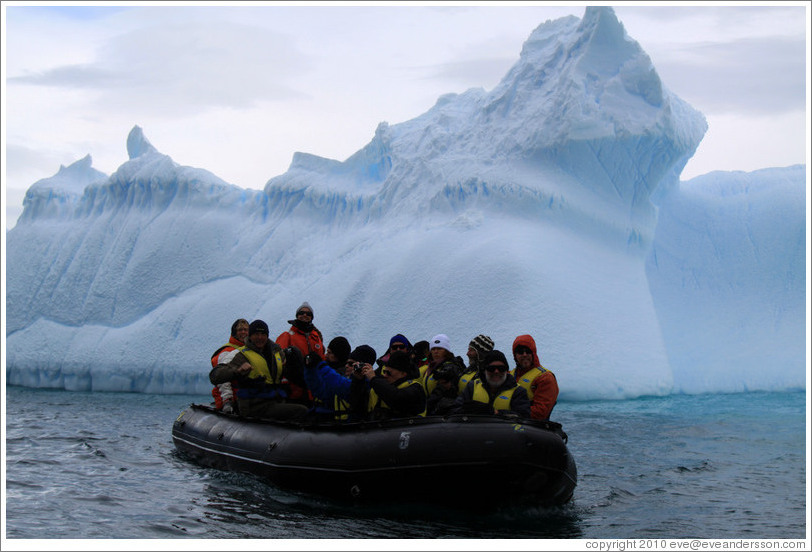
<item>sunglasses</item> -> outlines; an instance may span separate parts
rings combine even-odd
[[[502,372],[506,372],[508,371],[508,367],[504,365],[490,365],[486,367],[486,371],[491,372],[495,372],[497,371]]]
[[[301,315],[305,315],[311,317],[313,316],[312,312],[306,311],[299,311],[298,313],[297,311],[297,316]]]
[[[517,347],[514,351],[514,354],[532,354],[532,352],[530,348],[523,346],[519,346],[521,347]]]
[[[397,343],[390,345],[390,349],[393,350],[405,350],[407,349],[406,345],[398,343]]]

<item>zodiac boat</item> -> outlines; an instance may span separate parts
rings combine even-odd
[[[539,506],[561,505],[570,500],[577,482],[576,463],[566,447],[567,436],[558,423],[488,415],[455,415],[443,417],[418,417],[377,422],[337,423],[299,423],[247,418],[223,413],[209,406],[193,404],[181,412],[173,425],[172,437],[178,451],[201,465],[231,471],[253,473],[282,488],[353,501],[436,502],[446,499],[457,505],[496,506],[517,503]]]

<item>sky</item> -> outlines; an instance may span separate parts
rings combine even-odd
[[[585,3],[501,2],[365,2],[361,3],[271,2],[141,2],[45,3],[2,1],[2,186],[5,229],[12,228],[21,212],[24,193],[31,184],[90,154],[95,168],[110,175],[127,160],[126,136],[138,124],[152,144],[179,164],[202,168],[241,188],[261,189],[269,179],[285,172],[297,150],[342,161],[370,142],[379,123],[398,124],[425,113],[444,94],[480,87],[491,91],[518,59],[523,43],[542,22],[568,15],[583,16]],[[706,115],[710,129],[682,174],[684,180],[715,170],[753,170],[808,162],[810,144],[807,60],[809,53],[809,3],[695,3],[591,2],[595,5],[612,5],[630,37],[638,41],[651,58],[665,86]]]

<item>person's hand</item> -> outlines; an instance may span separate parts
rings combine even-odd
[[[305,366],[310,369],[317,367],[321,360],[321,358],[318,354],[314,353],[310,353],[305,356]]]
[[[367,379],[368,381],[372,379],[372,378],[376,376],[374,369],[370,364],[365,364],[363,367],[362,373],[363,377]]]
[[[237,370],[238,374],[243,376],[249,374],[251,370],[251,364],[248,362],[244,362]]]

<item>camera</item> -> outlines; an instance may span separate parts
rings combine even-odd
[[[362,374],[363,372],[363,365],[359,362],[355,362],[353,366],[353,372],[357,374]]]
[[[459,377],[459,373],[457,369],[452,365],[446,364],[442,364],[433,371],[433,375],[436,380],[445,380],[451,382],[457,381]]]

